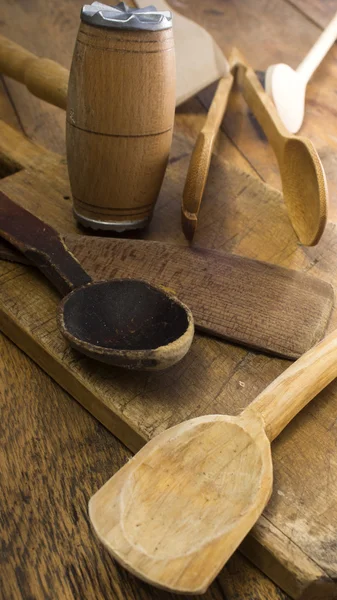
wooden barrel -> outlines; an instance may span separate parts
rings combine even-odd
[[[69,82],[67,110],[67,153],[69,174],[73,198],[75,216],[82,224],[98,229],[124,230],[144,227],[151,218],[163,179],[171,146],[175,104],[175,58],[172,28],[157,31],[131,30],[98,27],[82,22],[79,29],[74,52]]]

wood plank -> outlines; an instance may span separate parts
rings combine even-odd
[[[161,430],[193,416],[210,413],[237,414],[273,379],[286,367],[286,361],[271,358],[197,335],[190,352],[181,363],[164,373],[131,373],[96,364],[72,351],[56,329],[55,318],[58,297],[38,273],[26,267],[2,263],[1,268],[1,328],[69,392],[133,450]],[[334,490],[330,488],[330,513],[325,514],[327,490],[337,464],[331,460],[328,480],[323,480],[326,455],[333,452],[336,432],[333,427],[337,410],[337,385],[333,384],[298,417],[274,445],[276,491],[265,513],[266,518],[278,532],[278,536],[272,535],[269,529],[259,532],[255,561],[297,599],[313,585],[318,594],[323,579],[330,584],[335,572],[333,547],[323,544],[332,531],[337,501]],[[209,216],[198,233],[201,246],[207,240],[210,245],[241,253],[266,253],[279,262],[290,263],[298,268],[315,272],[327,280],[334,282],[337,260],[333,250],[337,239],[336,227],[331,225],[319,250],[298,247],[279,194],[253,179],[253,185],[261,186],[252,203],[250,177],[233,167],[215,160],[205,204]],[[63,161],[54,164],[55,178],[48,181],[46,175],[56,157],[48,156],[49,168],[38,155],[39,174],[32,174],[33,166],[1,181],[1,189],[48,221],[66,231],[76,230],[70,209],[68,184]],[[188,161],[186,157],[171,164],[152,226],[147,233],[147,237],[178,241],[183,237],[179,227],[180,193]],[[257,223],[254,215],[263,213],[278,228],[273,232]],[[178,138],[177,142],[182,154],[187,142]],[[217,197],[225,182],[227,198]],[[307,567],[303,576],[297,573],[304,560]],[[289,537],[292,541],[292,552],[284,555],[284,549],[289,547]],[[305,469],[304,455],[309,457],[309,468]],[[317,495],[318,485],[324,486],[323,494]],[[223,224],[224,205],[226,209],[226,229]],[[335,325],[337,315],[335,311],[331,325]],[[315,535],[309,535],[312,522]],[[71,378],[66,373],[70,371],[76,376]],[[318,428],[317,419],[325,425]],[[283,238],[279,228],[282,221]],[[284,570],[291,575],[287,579]]]
[[[87,515],[87,500],[95,490],[130,458],[130,452],[100,424],[96,421],[34,363],[5,337],[0,336],[0,411],[2,415],[0,434],[3,440],[8,440],[17,431],[16,442],[7,452],[7,442],[2,445],[3,450],[0,455],[3,503],[1,534],[4,541],[3,554],[5,558],[4,568],[0,571],[0,587],[5,598],[27,600],[33,596],[38,600],[46,600],[52,589],[55,600],[76,599],[81,596],[103,600],[111,596],[125,600],[173,600],[173,596],[153,589],[125,573],[108,555],[93,536]],[[267,597],[271,600],[286,600],[286,596],[242,556],[236,553],[206,595],[204,600],[235,600],[239,580],[241,600],[250,598],[252,589],[261,600]],[[5,90],[0,90],[0,116],[15,127],[20,125]],[[22,156],[27,156],[22,138],[18,135],[11,159],[22,163]],[[6,142],[2,135],[2,146]],[[41,155],[37,148],[36,157]]]
[[[224,245],[235,247],[233,243],[230,239],[230,232],[229,227],[234,226],[234,233],[237,237],[237,240],[244,254],[248,247],[248,242],[256,244],[256,250],[251,248],[250,252],[255,256],[260,256],[264,255],[266,258],[269,254],[275,262],[279,261],[285,264],[292,264],[301,268],[315,269],[316,253],[312,254],[300,251],[295,253],[296,245],[290,242],[288,252],[286,246],[286,240],[284,234],[281,233],[281,243],[277,244],[277,248],[271,244],[262,237],[262,240],[259,235],[259,228],[254,222],[252,227],[251,236],[247,236],[246,240],[242,239],[242,236],[244,238],[243,230],[238,226],[239,214],[236,221],[234,213],[233,215],[233,209],[230,203],[231,200],[229,191],[225,196],[220,189],[219,192],[219,202],[217,206],[217,212],[212,212],[208,206],[207,216],[215,223],[219,217],[219,215],[223,215],[224,200],[228,200],[228,204],[231,208],[231,215],[228,230],[223,216],[220,220],[219,229],[219,237],[222,227],[222,232],[225,231],[225,238]],[[35,136],[42,141],[42,133],[43,131],[49,144],[55,140],[55,148],[57,149],[62,146],[57,145],[61,142],[57,142],[58,134],[61,130],[56,128],[56,134],[54,129],[55,125],[46,118],[40,120],[38,128],[32,127]],[[183,109],[182,114],[191,133],[191,138],[194,136],[195,132],[193,124],[193,116]],[[320,255],[322,259],[319,263],[319,269],[322,268],[324,270],[329,271],[329,262],[330,258],[329,253],[325,254]],[[255,149],[256,158],[260,167],[261,168],[266,166],[265,161],[269,161],[268,155],[262,156]],[[244,206],[244,219],[245,227],[249,222],[249,226],[253,224],[247,219],[251,219],[252,213],[246,210],[247,206]],[[251,27],[252,23],[251,19],[244,21],[241,17],[240,22],[242,35],[248,35],[250,31],[246,32],[242,28],[242,23],[244,22],[248,23],[250,29],[255,30]],[[272,235],[279,235],[280,232],[284,231],[284,221],[282,218],[278,229],[273,230]],[[30,31],[35,31],[35,37],[43,36],[40,30],[38,36],[37,29],[32,28]],[[17,86],[17,97],[22,93],[22,86]],[[27,33],[21,35],[22,37],[21,42],[23,43],[27,37]],[[234,154],[230,156],[231,160],[235,161],[235,152],[232,153]],[[44,39],[46,44],[50,38],[48,34]],[[31,97],[27,98],[26,104],[31,103]],[[257,217],[256,212],[252,211],[256,222]],[[234,381],[238,385],[237,380],[232,381],[232,385],[235,389]],[[214,14],[214,23],[219,15]],[[22,32],[23,27],[20,24],[18,29]],[[65,23],[64,30],[67,34],[67,25]],[[327,151],[329,147],[329,139],[326,144]],[[174,227],[170,227],[174,230],[178,223],[174,223]],[[213,176],[216,177],[216,169],[214,169]],[[275,170],[274,175],[277,181],[277,173]],[[270,597],[267,592],[263,597]],[[21,41],[17,38],[14,38],[14,33],[12,38]],[[36,2],[35,3],[36,8],[39,8]],[[222,239],[218,246],[219,247],[222,243]],[[272,169],[269,175],[273,174]],[[8,35],[8,31],[3,32]],[[258,40],[258,35],[254,37]],[[248,594],[249,587],[247,587],[247,592]],[[199,122],[201,123],[202,115]],[[43,23],[43,21],[39,21],[39,23]],[[270,217],[270,212],[267,211]],[[65,44],[64,39],[62,43]],[[251,53],[247,55],[250,57]],[[245,248],[245,241],[247,245]],[[240,385],[240,392],[242,389]],[[34,28],[36,25],[34,22]],[[241,214],[241,220],[243,218]],[[58,55],[56,58],[59,59]],[[282,23],[282,18],[280,20]]]
[[[310,0],[309,2],[306,0],[291,0],[291,3],[304,15],[310,19],[322,29],[326,27],[334,15],[336,11],[336,4],[335,0]]]
[[[136,600],[172,600],[179,597],[152,589],[127,573],[114,562],[93,536],[87,513],[87,500],[112,472],[118,470],[130,457],[130,453],[103,427],[94,420],[41,370],[12,344],[9,340],[2,336],[0,340],[1,355],[0,370],[1,380],[0,407],[2,417],[0,429],[1,438],[9,441],[8,429],[11,433],[11,443],[3,444],[0,457],[2,480],[2,550],[4,558],[0,574],[1,596],[7,600],[35,598],[37,600],[91,598],[102,600],[109,598]],[[225,595],[216,581],[205,596],[205,600],[230,600],[234,594]],[[258,573],[249,567],[250,578]],[[239,564],[246,565],[239,557]]]

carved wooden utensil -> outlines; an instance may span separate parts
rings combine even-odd
[[[216,137],[226,109],[231,89],[234,81],[233,77],[230,73],[226,78],[221,78],[213,99],[204,125],[197,138],[191,158],[183,192],[182,211],[182,227],[185,235],[188,240],[192,240],[197,226],[198,216],[208,174],[212,154]]]
[[[237,71],[245,100],[259,122],[273,149],[278,161],[282,183],[283,195],[293,227],[301,243],[309,246],[317,244],[324,231],[327,219],[327,199],[328,193],[324,170],[316,150],[310,140],[304,137],[290,136],[280,120],[274,105],[263,89],[253,70],[238,50],[234,49],[229,60],[232,72]]]
[[[337,375],[337,331],[334,331],[315,347],[311,349],[268,386],[239,416],[209,415],[189,420],[162,433],[153,439],[91,498],[89,505],[90,519],[99,538],[106,547],[123,566],[142,579],[155,585],[175,592],[195,594],[204,592],[261,514],[272,492],[272,466],[270,444],[297,413]]]
[[[156,286],[160,285],[175,291],[178,297],[191,309],[196,329],[239,344],[292,359],[298,358],[322,338],[325,333],[334,301],[334,293],[331,285],[309,274],[219,251],[198,247],[185,247],[162,242],[122,239],[110,239],[79,235],[62,235],[62,240],[89,273],[100,278],[141,278]],[[0,258],[21,263],[25,258],[20,252],[15,252],[0,239]]]
[[[305,107],[305,96],[307,84],[325,56],[334,43],[337,37],[337,12],[307,55],[299,65],[296,70],[292,69],[289,65],[282,63],[269,66],[266,71],[265,82],[265,88],[267,93],[273,100],[281,120],[290,133],[296,133],[300,128],[303,122]]]
[[[59,306],[58,321],[61,331],[72,347],[86,355],[99,361],[132,369],[150,370],[167,368],[180,360],[187,352],[192,342],[194,330],[193,318],[189,309],[172,294],[141,280],[135,279],[118,279],[94,282],[70,252],[57,232],[45,223],[12,201],[4,194],[0,192],[0,235],[19,250],[40,269],[43,273],[56,287],[62,295],[66,295]]]

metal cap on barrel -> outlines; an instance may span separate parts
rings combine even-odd
[[[81,13],[81,18],[83,22],[96,26],[123,29],[130,29],[156,31],[172,28],[172,15],[170,11],[158,11],[155,6],[150,6],[140,9],[129,7],[123,2],[113,7],[97,2],[93,2],[92,4],[83,6]]]

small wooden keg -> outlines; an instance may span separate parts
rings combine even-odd
[[[69,174],[76,218],[81,224],[97,229],[109,229],[119,231],[144,227],[151,218],[163,179],[171,146],[175,104],[175,58],[171,12],[165,11],[129,9],[123,2],[114,8],[97,3],[83,7],[81,16],[82,20],[77,37],[70,74],[67,109],[67,153]]]

